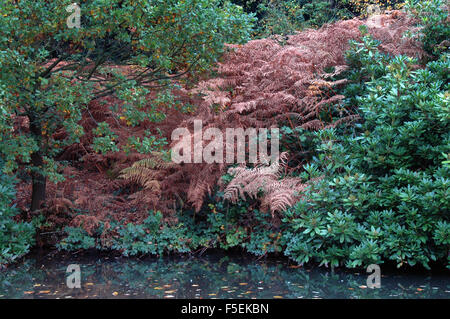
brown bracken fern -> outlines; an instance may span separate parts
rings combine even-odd
[[[165,161],[163,158],[163,154],[158,152],[153,152],[151,157],[137,161],[130,167],[123,169],[120,173],[119,178],[123,179],[129,183],[133,183],[143,188],[130,197],[138,201],[148,203],[157,204],[161,196],[161,181],[166,175],[169,170],[179,167],[174,163]]]
[[[203,81],[193,88],[181,88],[176,95],[183,98],[183,103],[196,106],[196,114],[180,114],[172,110],[160,110],[167,113],[168,120],[158,125],[168,139],[174,128],[187,127],[192,133],[194,119],[202,119],[204,130],[213,127],[223,130],[227,128],[262,128],[279,127],[287,125],[312,130],[348,123],[357,119],[356,113],[341,102],[345,97],[337,93],[339,88],[347,83],[345,79],[333,80],[347,68],[344,54],[349,47],[348,40],[357,40],[361,35],[358,29],[363,23],[368,25],[369,33],[382,42],[380,49],[387,53],[394,54],[424,55],[418,43],[402,37],[403,32],[412,28],[414,23],[402,11],[389,15],[384,15],[378,21],[353,19],[326,25],[318,30],[307,29],[289,37],[283,46],[275,39],[264,39],[251,41],[244,45],[230,45],[217,68],[218,77]],[[161,210],[165,217],[174,216],[173,212],[188,202],[197,212],[201,209],[207,194],[212,194],[221,176],[227,172],[227,164],[188,163],[178,165],[159,162],[158,156],[153,155],[141,162],[143,157],[136,152],[111,154],[97,154],[87,147],[92,137],[91,133],[84,136],[80,143],[66,149],[61,159],[74,160],[83,157],[82,165],[89,168],[89,177],[76,171],[76,180],[85,187],[75,188],[71,179],[64,186],[64,198],[77,198],[77,205],[103,219],[109,214],[130,219],[138,217],[139,213],[129,214],[131,207],[139,206],[139,211],[147,212],[148,207]],[[234,179],[227,187],[227,197],[232,201],[248,196],[259,199],[262,208],[269,210],[274,214],[293,204],[305,186],[299,179],[279,174],[286,164],[282,161],[272,166],[251,168],[239,167],[234,169]],[[97,122],[107,121],[118,133],[118,143],[125,145],[129,136],[143,136],[145,129],[155,129],[153,122],[143,126],[125,129],[106,110],[106,106],[94,101],[84,116],[82,124],[86,132],[91,132]],[[107,171],[120,172],[121,180],[105,178]],[[324,118],[320,115],[332,109],[331,117]],[[107,104],[114,104],[112,99],[108,97]],[[112,188],[118,195],[111,195]],[[289,154],[298,157],[302,154]],[[102,197],[97,196],[101,190]]]
[[[281,179],[280,172],[282,167],[286,166],[287,153],[280,154],[280,161],[276,161],[267,166],[258,166],[254,168],[238,167],[229,168],[228,173],[234,176],[233,180],[226,187],[224,193],[224,198],[236,203],[240,199],[245,200],[247,196],[254,199],[261,199],[261,210],[270,210],[273,216],[277,212],[281,212],[294,204],[299,197],[302,191],[306,186],[299,178],[289,177]]]

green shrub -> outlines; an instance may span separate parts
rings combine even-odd
[[[332,5],[331,1],[324,0],[322,1],[300,0],[279,1],[277,0],[270,1],[266,0],[260,2],[257,7],[257,13],[259,18],[258,25],[257,35],[264,37],[275,34],[282,35],[293,34],[295,31],[310,27],[316,28],[321,26],[326,23],[332,22],[338,20],[352,17],[351,12],[346,9],[345,6],[336,5]]]
[[[181,253],[190,252],[201,245],[201,240],[195,232],[199,230],[196,228],[193,232],[191,227],[187,227],[183,222],[172,226],[162,223],[162,215],[158,210],[156,213],[150,212],[148,217],[142,223],[138,224],[130,223],[123,225],[116,221],[112,221],[109,228],[105,229],[102,223],[91,235],[81,227],[66,227],[65,230],[67,236],[57,244],[58,249],[72,251],[82,249],[114,250],[121,252],[124,256],[147,255],[145,254],[159,255],[172,252]]]
[[[207,209],[194,215],[193,211],[180,212],[177,217],[179,221],[176,225],[169,225],[162,221],[162,214],[150,212],[148,217],[142,223],[122,225],[118,222],[110,222],[110,227],[105,232],[103,224],[90,235],[83,228],[65,227],[67,235],[57,246],[61,250],[73,251],[83,249],[115,250],[126,256],[145,255],[160,255],[174,253],[190,253],[205,248],[220,248],[226,250],[239,247],[244,249],[253,254],[260,256],[270,253],[282,251],[281,240],[281,233],[271,225],[272,214],[250,209],[250,202],[242,202],[227,208],[221,200],[222,194],[219,192],[214,200],[217,203],[210,203]]]
[[[405,4],[405,0],[336,0],[335,2],[339,5],[345,7],[354,14],[360,16],[366,16],[371,13],[371,10],[374,10],[374,6],[377,6],[381,11],[388,10],[401,9]]]
[[[435,59],[445,52],[447,52],[450,45],[448,39],[450,39],[450,29],[448,15],[448,2],[441,0],[429,0],[425,1],[413,0],[407,0],[407,7],[408,11],[418,18],[421,29],[419,33],[419,39],[423,42],[424,48]]]
[[[300,30],[306,28],[318,28],[325,24],[339,20],[350,19],[354,17],[366,18],[370,14],[382,13],[386,10],[400,9],[404,7],[406,1],[400,0],[306,0],[290,0],[286,1],[276,0],[253,0],[243,1],[235,0],[234,2],[240,4],[248,11],[256,13],[258,20],[257,36],[265,37],[276,34],[281,35],[293,34],[296,30]]]
[[[449,55],[444,55],[437,61],[429,63],[424,69],[414,70],[415,61],[405,56],[387,57],[374,50],[376,44],[366,36],[362,44],[353,43],[353,51],[349,54],[355,58],[350,62],[360,77],[370,80],[353,91],[357,95],[349,99],[357,102],[363,123],[358,125],[347,135],[337,134],[336,130],[327,130],[316,133],[323,140],[313,163],[306,167],[305,178],[322,178],[310,186],[305,196],[294,208],[289,210],[284,221],[288,226],[284,234],[286,245],[286,254],[301,264],[311,261],[326,265],[354,267],[392,260],[399,266],[420,264],[428,268],[431,261],[446,261],[450,268],[449,250],[450,210],[449,196],[450,170],[442,161],[448,160],[450,152],[450,118],[448,85]]]
[[[0,266],[10,263],[28,252],[34,243],[34,236],[35,230],[31,223],[17,222],[12,218],[19,213],[15,207],[11,206],[11,202],[15,194],[14,181],[10,176],[0,173]],[[0,167],[4,165],[0,158]]]
[[[94,237],[87,233],[84,229],[77,227],[70,227],[68,226],[63,229],[68,235],[67,237],[60,241],[57,245],[58,248],[62,250],[67,250],[90,249],[96,247],[96,241]]]

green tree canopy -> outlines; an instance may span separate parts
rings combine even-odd
[[[70,12],[66,10],[71,4],[71,0],[4,0],[0,4],[0,151],[6,160],[4,172],[14,172],[22,163],[33,178],[32,210],[36,210],[45,198],[45,179],[57,180],[63,177],[58,172],[55,157],[66,146],[77,142],[84,133],[79,121],[90,100],[112,94],[124,101],[127,109],[126,116],[135,119],[157,121],[162,117],[155,117],[153,112],[142,112],[142,106],[147,103],[144,98],[150,89],[170,84],[171,80],[184,74],[206,70],[220,56],[225,42],[240,42],[248,40],[253,20],[251,15],[243,13],[242,8],[226,1],[212,0],[88,0],[80,1],[80,28],[68,26],[76,11]],[[107,123],[100,123],[97,132],[102,139],[102,151],[117,151]],[[19,130],[14,124],[18,117],[27,118],[29,130]],[[66,133],[65,139],[56,141],[52,135],[63,127]],[[127,73],[123,72],[117,66],[126,67]]]

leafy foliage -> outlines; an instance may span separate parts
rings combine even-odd
[[[334,22],[341,18],[347,18],[352,16],[350,12],[340,7],[332,6],[331,2],[327,0],[323,1],[295,0],[285,1],[272,1],[266,0],[259,3],[257,11],[260,17],[257,32],[258,36],[265,37],[275,35],[282,35],[293,34],[297,31],[309,27],[320,27],[324,24]]]
[[[2,265],[10,263],[28,252],[30,248],[34,245],[34,239],[35,229],[33,223],[19,222],[13,218],[19,213],[15,207],[11,206],[11,202],[15,194],[14,181],[10,176],[1,173],[0,176],[0,269]],[[0,160],[0,166],[3,166],[4,162]]]
[[[286,168],[286,162],[287,154],[283,152],[280,156],[280,162],[276,161],[269,166],[258,165],[257,167],[250,169],[243,167],[233,167],[228,170],[228,174],[232,175],[233,179],[227,185],[224,192],[224,198],[236,203],[240,199],[245,200],[247,196],[254,199],[258,198],[262,193],[261,204],[261,209],[266,210],[269,208],[272,214],[283,211],[294,204],[299,194],[305,186],[300,178],[286,178],[280,179],[280,172],[282,168]]]
[[[418,35],[424,46],[425,51],[431,54],[435,59],[445,52],[448,52],[450,45],[449,39],[450,37],[450,31],[448,11],[449,9],[448,2],[440,0],[431,0],[425,1],[407,0],[407,9],[418,18],[418,23],[421,28]]]
[[[227,249],[241,247],[256,255],[261,256],[271,252],[281,252],[280,239],[281,235],[271,224],[271,213],[254,210],[251,217],[248,216],[248,203],[242,201],[228,209],[220,202],[216,204],[209,204],[208,209],[197,213],[188,211],[178,214],[178,223],[173,225],[164,222],[161,212],[149,212],[148,217],[141,223],[129,223],[125,225],[113,221],[108,229],[101,224],[90,234],[81,227],[65,227],[67,235],[58,245],[59,249],[68,250],[89,249],[94,248],[102,250],[114,250],[119,251],[126,256],[143,255],[150,254],[159,256],[170,253],[190,253],[211,248],[218,248]]]
[[[415,61],[405,56],[389,57],[379,54],[369,54],[373,50],[361,51],[359,47],[367,47],[371,40],[366,36],[361,44],[354,43],[349,55],[358,60],[356,72],[365,71],[371,78],[356,98],[363,122],[355,127],[353,134],[340,135],[334,130],[326,130],[316,133],[323,140],[315,160],[306,170],[304,178],[324,177],[309,188],[296,206],[287,213],[285,221],[291,226],[286,235],[288,239],[286,253],[300,263],[315,261],[326,265],[337,266],[345,263],[348,268],[391,260],[399,266],[420,264],[428,268],[431,262],[447,260],[449,251],[448,234],[450,217],[449,196],[450,172],[448,166],[442,166],[443,155],[450,152],[450,127],[448,87],[449,55],[442,55],[438,61],[429,63],[424,69],[414,70]]]
[[[165,158],[163,153],[153,152],[151,156],[135,162],[132,166],[124,169],[120,172],[119,178],[123,179],[127,182],[123,185],[131,184],[135,184],[143,189],[133,194],[129,199],[146,204],[150,206],[156,207],[159,202],[162,195],[161,188],[161,183],[165,176],[172,171],[179,169],[179,165],[172,162]]]
[[[286,1],[274,0],[249,0],[247,1],[234,1],[237,3],[243,5],[246,10],[257,13],[258,21],[256,31],[256,37],[265,37],[294,34],[306,28],[319,28],[326,24],[342,20],[350,19],[355,17],[366,18],[374,14],[381,14],[386,11],[402,9],[405,4],[405,0],[297,0],[290,0]]]
[[[341,5],[346,7],[352,12],[358,15],[366,16],[369,15],[375,11],[374,6],[376,6],[381,10],[393,10],[400,9],[404,7],[406,1],[402,0],[338,0],[337,2]]]

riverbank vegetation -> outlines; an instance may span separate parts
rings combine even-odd
[[[67,28],[65,8],[71,1],[8,1],[1,4],[0,59],[0,153],[2,168],[0,179],[0,264],[10,263],[36,245],[74,251],[89,249],[120,251],[124,256],[202,252],[209,248],[240,248],[255,255],[284,254],[299,264],[312,263],[328,267],[363,267],[369,264],[394,263],[397,267],[442,265],[450,267],[450,184],[449,41],[448,8],[445,1],[250,1],[183,0],[163,1],[81,1],[81,28]],[[172,130],[182,127],[192,131],[194,119],[202,119],[204,128],[280,128],[281,161],[270,164],[228,165],[224,163],[172,163],[170,157]]]

